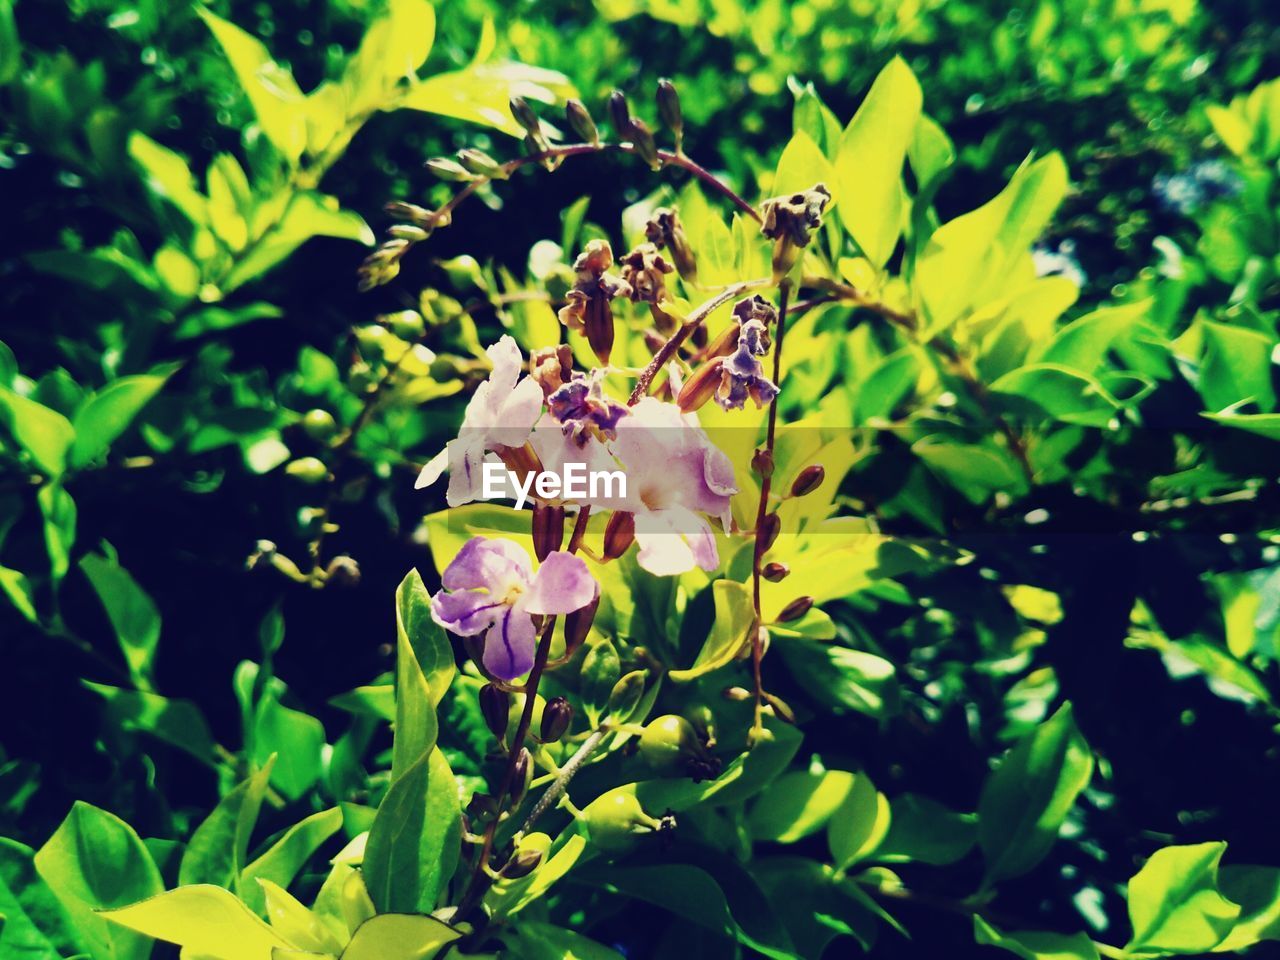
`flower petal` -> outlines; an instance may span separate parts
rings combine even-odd
[[[531,613],[540,614],[567,614],[586,606],[597,594],[599,587],[581,558],[562,551],[549,554],[534,577],[528,592],[521,597],[521,608]]]
[[[433,620],[442,627],[460,636],[472,636],[484,632],[503,614],[507,605],[487,591],[462,590],[452,593],[440,592],[431,598],[430,610]]]
[[[543,393],[537,382],[530,378],[526,378],[504,392],[496,403],[496,417],[486,435],[487,445],[499,444],[511,447],[518,447],[526,441],[535,423],[542,414]]]
[[[532,620],[527,614],[507,607],[505,612],[491,628],[485,639],[485,646],[482,658],[485,669],[492,675],[502,680],[515,680],[532,669],[536,651],[536,633]]]
[[[448,445],[423,467],[415,483],[415,489],[421,489],[435,483],[447,468],[449,451]]]
[[[525,586],[531,578],[530,558],[520,545],[508,539],[477,536],[467,541],[442,574],[442,585],[449,590],[487,589],[497,598],[503,598],[512,586]]]

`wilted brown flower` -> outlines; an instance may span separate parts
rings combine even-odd
[[[569,344],[559,344],[553,347],[547,347],[536,349],[531,353],[529,367],[530,375],[541,387],[544,397],[548,397],[572,378],[572,352]]]
[[[820,226],[823,213],[832,196],[824,184],[819,183],[808,190],[767,200],[762,204],[763,220],[761,231],[766,237],[774,240],[773,267],[775,278],[781,279],[799,258],[801,249],[808,246],[816,229]]]
[[[680,275],[686,282],[697,283],[697,268],[696,259],[676,211],[671,208],[657,208],[645,228],[646,239],[660,249],[667,249],[673,263]]]
[[[665,275],[674,271],[673,266],[667,262],[653,243],[642,243],[621,259],[622,277],[631,287],[630,297],[635,301],[640,302],[656,303],[662,300],[665,293]]]
[[[567,303],[559,312],[559,320],[571,330],[584,333],[601,363],[607,364],[612,346],[614,333],[611,302],[615,297],[631,295],[631,286],[624,280],[607,272],[613,263],[612,251],[607,241],[597,239],[590,241],[574,263],[576,278],[574,286],[566,296]]]

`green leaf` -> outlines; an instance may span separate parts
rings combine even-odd
[[[253,910],[260,911],[263,905],[263,895],[257,881],[268,881],[287,888],[304,865],[327,840],[341,829],[343,824],[343,812],[337,807],[308,816],[290,828],[258,858],[243,869],[240,879],[240,890],[245,901]]]
[[[128,149],[130,157],[141,167],[151,192],[168,201],[194,224],[203,225],[209,221],[208,200],[196,187],[195,180],[186,160],[176,153],[142,133],[135,131],[129,136]]]
[[[573,834],[548,858],[551,845],[550,838],[543,834],[530,834],[520,841],[520,851],[535,849],[540,851],[545,859],[530,875],[514,880],[498,880],[485,899],[485,905],[497,919],[513,915],[545,895],[550,888],[567,874],[584,852],[587,844],[585,837]]]
[[[43,518],[43,531],[50,564],[50,575],[56,586],[64,578],[69,568],[70,554],[75,541],[78,514],[75,502],[59,480],[42,486],[37,493],[37,502]]]
[[[891,810],[887,799],[877,791],[871,779],[863,772],[854,777],[851,787],[845,794],[827,826],[828,846],[837,869],[846,869],[875,849],[885,836],[891,824]]]
[[[95,914],[95,910],[119,907],[162,892],[164,885],[156,866],[147,850],[132,828],[110,813],[83,802],[77,802],[48,842],[35,855],[34,864],[41,877],[60,901],[96,957],[124,960],[147,957],[151,951],[150,941],[108,923]]]
[[[1025,960],[1100,960],[1097,949],[1087,935],[1080,933],[1069,935],[1047,932],[1026,931],[1003,933],[975,913],[974,920],[974,933],[977,944],[997,947],[1013,953]]]
[[[610,892],[651,903],[710,931],[740,943],[773,960],[794,960],[794,953],[782,945],[764,942],[746,931],[742,924],[752,925],[753,917],[736,917],[731,911],[725,892],[711,875],[699,867],[676,863],[657,866],[627,867],[614,866],[606,872],[602,871],[594,879],[595,883]]]
[[[272,763],[269,762],[230,792],[194,832],[183,856],[179,870],[179,883],[184,884],[210,884],[230,888],[238,879],[245,863],[249,843],[269,781]]]
[[[1230,901],[1242,905],[1239,918],[1226,938],[1214,948],[1214,952],[1235,952],[1262,940],[1280,940],[1280,868],[1268,866],[1230,866],[1219,869],[1219,891]]]
[[[1057,838],[1058,831],[1078,796],[1091,778],[1094,757],[1075,725],[1070,703],[1024,737],[1010,752],[984,785],[979,803],[979,842],[986,859],[985,887],[1025,873],[1041,861]]]
[[[868,260],[878,267],[884,267],[897,243],[903,224],[904,191],[901,182],[904,159],[914,138],[922,103],[922,94],[918,81],[902,59],[896,56],[880,72],[863,102],[843,133],[836,161],[836,195],[841,199],[839,210],[842,222]]]
[[[837,711],[853,710],[875,717],[889,717],[897,714],[901,707],[899,686],[894,665],[889,661],[876,655],[830,643],[785,640],[778,643],[777,648],[788,667],[809,693],[820,702]]]
[[[385,913],[368,920],[359,927],[341,956],[341,960],[424,960],[435,955],[439,948],[458,939],[461,933],[434,917]]]
[[[927,319],[922,339],[948,328],[967,311],[997,298],[1007,290],[1010,274],[1027,255],[1031,244],[1043,230],[1066,193],[1067,177],[1064,161],[1057,153],[1021,167],[1003,191],[986,204],[937,228],[916,260],[913,292]]]
[[[807,190],[820,183],[824,184],[834,191],[834,171],[830,162],[806,132],[797,131],[782,152],[776,170],[772,190],[775,195],[784,195]]]
[[[944,129],[928,115],[921,114],[908,149],[908,159],[922,194],[927,193],[955,161],[955,149]]]
[[[119,565],[115,557],[96,554],[87,554],[80,559],[80,567],[106,610],[134,682],[145,691],[150,689],[152,662],[160,636],[161,624],[159,611],[152,599],[137,583],[129,572]]]
[[[675,682],[687,682],[729,664],[742,648],[754,619],[751,590],[747,584],[723,579],[713,582],[714,620],[707,640],[690,668],[670,671],[669,676]]]
[[[196,11],[208,26],[230,62],[233,70],[253,109],[263,133],[290,163],[296,163],[306,144],[306,131],[303,95],[291,73],[274,61],[266,47],[257,39],[236,25],[197,5]]]
[[[1029,357],[1037,363],[1053,364],[1074,369],[1086,374],[1094,374],[1116,341],[1131,334],[1140,321],[1150,313],[1152,301],[1148,299],[1128,304],[1102,308],[1079,318],[1061,328],[1041,350],[1033,350]]]
[[[436,908],[438,898],[451,877],[457,862],[461,832],[458,787],[445,757],[438,749],[432,749],[395,779],[379,807],[368,838],[363,868],[370,897],[380,913],[409,912],[429,913]]]
[[[1204,352],[1199,371],[1198,390],[1208,409],[1215,413],[1246,402],[1254,404],[1265,414],[1274,411],[1276,398],[1272,382],[1272,354],[1276,340],[1255,330],[1245,327],[1202,321]]]
[[[273,948],[291,949],[291,945],[256,916],[230,891],[206,883],[181,887],[123,908],[105,911],[101,915],[112,922],[154,938],[178,944],[184,948],[184,953],[208,960],[272,960]]]
[[[977,843],[977,815],[955,812],[928,797],[915,794],[904,794],[891,800],[891,821],[889,831],[875,852],[876,860],[885,862],[910,861],[939,865],[948,865],[962,859]]]
[[[107,700],[107,717],[110,722],[127,732],[145,732],[188,753],[203,763],[212,765],[214,761],[214,745],[207,723],[199,708],[191,700],[167,698],[151,692],[131,690],[82,680],[86,687]]]
[[[1202,416],[1224,426],[1240,430],[1272,440],[1280,440],[1280,414],[1235,414],[1223,413],[1219,414],[1203,413]]]
[[[290,799],[298,799],[317,782],[323,772],[323,752],[326,740],[324,728],[319,719],[281,704],[277,692],[268,690],[262,697],[255,710],[252,740],[252,758],[256,765],[264,765],[275,757],[269,783]]]
[[[0,84],[7,84],[20,74],[22,65],[22,46],[13,14],[13,0],[0,0]]]
[[[531,102],[550,103],[576,95],[566,76],[556,71],[509,62],[505,63],[474,63],[462,69],[435,74],[415,84],[397,103],[400,107],[424,111],[496,129],[515,137],[523,136],[524,131],[510,115],[509,102],[512,95],[521,95]]]
[[[38,623],[39,617],[34,602],[33,587],[28,577],[20,571],[0,566],[0,588],[8,598],[11,604],[31,623]]]
[[[101,458],[111,445],[130,425],[146,405],[163,387],[175,368],[170,368],[165,373],[129,376],[113,381],[100,392],[91,395],[77,411],[74,420],[75,436],[69,463],[73,467],[83,467]]]
[[[61,905],[37,872],[33,862],[33,850],[15,841],[0,837],[0,915],[7,920],[0,928],[0,954],[14,960],[54,960],[85,953],[86,945],[71,926]]]
[[[1227,844],[1219,842],[1167,847],[1155,852],[1128,884],[1129,913],[1133,934],[1125,950],[1130,953],[1157,953],[1197,954],[1214,948],[1227,937],[1240,914],[1241,906],[1223,897],[1218,888],[1218,866]]]
[[[844,770],[818,772],[794,771],[783,774],[760,795],[750,810],[747,820],[753,840],[793,843],[821,829],[841,806],[854,787],[855,775]]]
[[[59,412],[6,388],[0,388],[0,418],[15,440],[30,456],[37,466],[51,478],[59,477],[67,467],[67,456],[74,439],[75,432],[71,422]]]
[[[1084,426],[1103,427],[1112,420],[1119,405],[1096,378],[1065,367],[1045,364],[1032,364],[1012,371],[996,380],[989,388],[993,393],[1006,395],[1012,407],[1025,417],[1036,420],[1046,417]]]
[[[546,923],[538,923],[523,921],[512,929],[507,942],[513,956],[518,956],[527,960],[623,960],[623,954],[574,932]]]
[[[305,951],[312,951],[332,957],[341,953],[344,940],[339,938],[336,931],[330,929],[321,918],[306,907],[279,885],[263,878],[257,878],[260,899],[271,927],[285,939]],[[273,951],[273,960],[280,960],[280,951]]]
[[[436,25],[434,8],[425,0],[390,0],[382,14],[373,20],[367,29],[357,52],[345,69],[342,84],[345,95],[347,115],[354,116],[366,111],[384,107],[396,83],[405,77],[414,77],[433,47]]]

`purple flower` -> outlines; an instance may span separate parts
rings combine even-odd
[[[773,401],[780,389],[765,375],[762,363],[758,358],[767,354],[770,347],[770,339],[766,325],[761,319],[753,317],[742,323],[736,350],[725,359],[721,367],[722,379],[716,390],[716,401],[725,409],[741,409],[749,396],[759,409]]]
[[[606,396],[603,390],[605,371],[597,369],[588,374],[576,373],[546,399],[551,416],[563,426],[566,436],[571,436],[584,446],[589,435],[600,438],[613,438],[619,419],[627,413],[627,408],[621,403]]]
[[[568,614],[588,605],[598,593],[598,585],[581,559],[566,552],[551,553],[534,574],[527,552],[512,540],[475,537],[467,542],[441,576],[444,589],[431,598],[432,619],[450,632],[462,636],[484,635],[483,667],[495,678],[512,681],[528,672],[533,664],[538,640],[532,616]]]
[[[481,467],[487,451],[500,447],[521,447],[528,439],[531,431],[542,412],[543,396],[540,385],[529,376],[520,381],[523,360],[518,346],[512,337],[506,335],[485,351],[494,366],[489,378],[478,387],[467,406],[459,435],[422,469],[414,488],[429,486],[452,464],[446,500],[449,506],[454,507],[479,499],[482,491]]]
[[[678,575],[696,567],[713,571],[720,563],[713,533],[704,515],[718,516],[727,530],[730,520],[730,497],[737,492],[732,464],[693,419],[685,417],[676,405],[647,398],[635,405],[617,424],[617,436],[609,448],[627,472],[627,502],[618,508],[635,513],[635,537],[639,548],[638,561],[641,567],[658,576]]]

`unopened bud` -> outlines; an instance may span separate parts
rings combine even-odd
[[[748,690],[740,686],[733,686],[723,690],[722,695],[725,700],[732,702],[741,702],[752,698],[753,694]]]
[[[815,491],[823,482],[825,478],[825,470],[823,466],[818,464],[814,464],[802,469],[793,482],[791,489],[791,497],[802,497]]]
[[[508,879],[518,879],[526,876],[533,872],[541,863],[543,855],[539,850],[525,850],[514,855],[501,870],[501,875]]]
[[[325,572],[325,582],[334,584],[339,587],[355,587],[361,582],[361,570],[356,560],[348,555],[338,555],[333,558],[328,565]]]
[[[599,594],[586,606],[566,615],[564,619],[565,656],[570,657],[580,648],[587,638],[600,602]]]
[[[676,145],[677,154],[681,151],[684,123],[678,91],[672,81],[666,78],[658,80],[656,99],[659,115],[664,123],[672,132]]]
[[[770,562],[762,568],[762,576],[767,580],[771,582],[779,582],[785,578],[790,572],[786,564],[778,562]]]
[[[775,715],[787,723],[794,726],[796,723],[796,717],[794,711],[786,702],[776,695],[766,692],[762,692],[763,699],[773,708]]]
[[[456,156],[460,165],[472,174],[490,178],[503,178],[504,171],[501,165],[493,158],[479,149],[473,148],[466,148],[457,152]]]
[[[802,596],[788,603],[779,613],[776,618],[776,622],[788,622],[800,619],[813,607],[815,601],[812,596]]]
[[[519,804],[525,795],[532,780],[533,770],[532,756],[528,748],[522,747],[515,761],[510,797],[510,802],[513,807]]]
[[[438,157],[426,161],[425,165],[428,170],[440,178],[448,181],[461,182],[471,181],[475,178],[469,171],[458,162],[450,158]]]
[[[526,156],[533,158],[539,158],[541,164],[545,169],[550,170],[554,167],[554,161],[549,157],[543,155],[549,148],[547,141],[540,136],[532,134],[526,134],[523,140],[523,146]]]
[[[619,90],[614,90],[610,95],[608,102],[610,115],[616,136],[620,138],[629,137],[632,123],[628,103],[624,94]]]
[[[497,818],[499,811],[495,798],[487,794],[481,793],[474,793],[466,809],[467,816],[475,823],[486,824]]]
[[[550,554],[559,550],[564,540],[565,512],[562,506],[537,503],[533,506],[532,527],[532,538],[536,557],[540,562],[545,561]]]
[[[585,105],[580,100],[571,99],[566,102],[565,109],[566,119],[569,126],[582,140],[595,146],[600,145],[600,138],[598,130],[594,121]]]
[[[635,540],[635,515],[627,511],[615,510],[611,515],[607,524],[604,536],[604,556],[611,561],[617,559],[625,554]]]
[[[394,224],[388,228],[387,233],[390,237],[415,243],[425,240],[430,236],[428,230],[413,224]]]
[[[544,706],[540,728],[539,739],[544,743],[552,743],[558,741],[569,729],[573,715],[573,708],[564,696],[557,696],[549,700]]]
[[[285,472],[290,476],[306,484],[317,484],[323,482],[329,475],[328,469],[322,461],[314,457],[303,457],[291,461],[286,465]]]
[[[652,132],[644,121],[638,118],[632,118],[630,129],[631,140],[637,154],[656,171],[662,164],[658,154],[656,143]]]
[[[537,116],[527,101],[522,96],[512,96],[509,102],[509,109],[516,122],[528,133],[536,137],[541,137],[541,125]]]
[[[583,330],[590,346],[602,365],[608,365],[614,341],[614,321],[612,308],[609,300],[604,297],[591,297],[585,304],[583,312]]]
[[[636,670],[628,673],[619,679],[613,688],[607,701],[605,715],[620,721],[625,721],[637,707],[644,692],[647,673],[643,670]]]
[[[772,453],[766,448],[758,448],[753,455],[751,463],[752,470],[758,475],[763,478],[768,478],[772,476],[774,469],[774,461]]]
[[[694,412],[706,404],[714,395],[723,378],[722,374],[723,358],[718,357],[705,363],[694,372],[682,387],[677,398],[677,403],[683,413]]]
[[[764,516],[759,525],[756,532],[757,555],[761,555],[769,550],[776,541],[780,532],[781,520],[777,513],[769,513]]]
[[[726,328],[708,347],[706,353],[709,358],[725,357],[737,350],[739,337],[741,333],[741,324],[732,321]]]
[[[415,224],[422,227],[429,227],[433,221],[433,211],[417,205],[402,201],[391,201],[384,205],[384,212],[393,218]]]
[[[507,729],[509,720],[510,697],[508,692],[491,683],[487,683],[480,689],[478,697],[482,714],[489,729],[495,736],[501,738]]]

